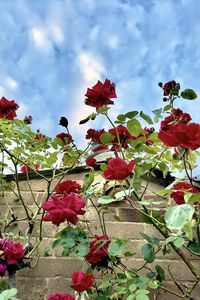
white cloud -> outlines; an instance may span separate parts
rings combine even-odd
[[[49,25],[49,35],[55,43],[60,44],[64,42],[64,36],[61,29],[58,25],[52,23],[52,24]]]
[[[12,78],[13,77],[7,76],[4,81],[5,86],[9,89],[11,90],[15,90],[16,89],[18,85],[17,81]]]
[[[30,36],[33,41],[34,41],[36,48],[40,49],[41,50],[48,51],[51,47],[51,43],[49,39],[45,30],[45,29],[38,27],[33,27],[30,32]]]
[[[112,49],[116,49],[118,46],[119,42],[119,38],[116,36],[110,36],[108,40],[108,46]]]
[[[89,84],[96,83],[96,81],[100,79],[102,73],[105,72],[105,68],[98,57],[91,54],[84,52],[82,52],[78,55],[76,63],[79,70],[84,79],[85,83]]]

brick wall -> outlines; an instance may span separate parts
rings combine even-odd
[[[26,268],[18,272],[17,277],[17,287],[19,291],[19,297],[23,300],[41,300],[46,299],[46,295],[58,291],[70,291],[71,272],[76,271],[84,271],[86,266],[83,260],[72,257],[62,257],[60,249],[57,247],[50,257],[44,257],[44,248],[49,244],[57,230],[60,230],[61,225],[57,228],[48,222],[43,224],[43,239],[38,250],[40,257],[38,262],[35,256],[32,263],[36,263],[35,268],[31,270]],[[144,242],[139,233],[141,232],[161,238],[160,234],[151,225],[143,223],[137,211],[131,208],[125,202],[115,205],[110,205],[113,211],[117,209],[121,222],[116,222],[113,217],[113,213],[106,214],[107,229],[109,237],[128,237],[131,241],[129,248],[137,254],[127,261],[130,267],[139,268],[144,262],[140,257],[140,250]],[[20,189],[25,202],[28,206],[30,210],[34,214],[37,208],[37,204],[45,199],[46,182],[42,179],[38,180],[37,178],[29,180],[29,184],[23,180],[20,181]],[[188,284],[192,284],[193,277],[183,262],[179,260],[178,256],[173,250],[164,260],[162,256],[158,256],[157,260],[154,264],[159,264],[167,271],[169,267],[172,272],[178,281]],[[0,199],[0,219],[9,218],[11,213],[6,205],[6,201],[11,206],[15,215],[22,220],[25,216],[21,204],[16,195],[12,192],[6,191]],[[23,220],[17,223],[12,224],[12,231],[23,235],[28,228],[27,223]],[[167,300],[174,300],[179,298],[160,290],[156,292],[156,295],[152,293],[152,299]],[[150,182],[148,198],[161,200],[152,193],[162,188],[157,180]],[[87,217],[91,222],[94,227],[98,225],[96,213],[92,207],[88,207]],[[72,179],[81,182],[84,172],[80,172],[68,175],[67,179]],[[39,224],[36,217],[32,240],[33,244],[38,238],[38,228]],[[186,249],[185,253],[196,266],[200,265],[199,257],[191,255]],[[177,289],[166,271],[166,279],[165,286],[170,288],[172,287],[176,292]],[[195,300],[200,300],[200,286],[195,291],[193,296]],[[57,184],[58,179],[53,181],[51,189]],[[32,193],[29,190],[31,185]],[[16,187],[13,185],[14,192]]]

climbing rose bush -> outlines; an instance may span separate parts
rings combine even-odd
[[[0,277],[7,277],[10,288],[13,284],[15,273],[28,266],[34,267],[31,257],[39,253],[38,248],[43,238],[45,222],[49,222],[58,227],[55,236],[45,250],[45,256],[54,255],[54,251],[57,246],[63,257],[72,256],[73,260],[81,258],[81,269],[71,273],[71,287],[66,291],[57,291],[47,296],[47,300],[76,300],[80,299],[107,300],[147,300],[152,289],[162,289],[170,293],[182,298],[190,298],[199,282],[199,271],[188,257],[200,256],[200,204],[200,192],[197,181],[193,176],[193,172],[199,152],[200,144],[200,124],[194,123],[191,116],[177,107],[179,101],[194,100],[198,97],[192,89],[181,90],[180,84],[173,80],[166,83],[159,83],[163,94],[164,107],[153,110],[151,117],[142,111],[133,110],[119,115],[112,119],[109,110],[114,103],[113,99],[117,98],[116,86],[108,78],[88,88],[85,95],[85,103],[95,110],[79,122],[81,126],[100,117],[108,123],[105,128],[95,129],[90,123],[86,135],[87,146],[80,150],[70,132],[70,125],[66,117],[61,117],[59,124],[64,128],[51,139],[38,129],[36,133],[31,130],[32,116],[25,116],[23,120],[17,119],[18,104],[14,100],[10,101],[3,97],[0,101],[0,115],[1,137],[0,144],[2,157],[1,172],[1,185],[2,195],[9,185],[3,172],[7,168],[12,171],[16,186],[9,189],[14,192],[16,201],[20,201],[25,216],[21,219],[10,202],[6,202],[7,212],[0,215]],[[129,210],[142,221],[153,227],[162,235],[162,239],[143,232],[139,233],[144,240],[139,253],[125,236],[115,236],[112,232],[116,223],[109,224],[106,220],[111,217],[116,222],[122,222],[121,205],[129,205]],[[165,286],[165,272],[179,288],[178,280],[171,270],[164,269],[160,263],[160,257],[169,259],[168,255],[172,248],[194,279],[191,286],[183,285],[178,292]],[[46,190],[42,199],[35,198],[30,179],[36,175],[46,183]],[[24,173],[33,202],[28,206],[19,184],[19,172]],[[170,183],[159,191],[152,189],[149,183],[152,179]],[[73,171],[83,174],[83,180],[72,180],[65,177]],[[131,266],[136,251],[140,258],[140,267]],[[177,171],[180,179],[171,178],[169,171]],[[20,228],[21,221],[26,224],[26,230]],[[18,229],[12,233],[12,224]],[[63,269],[68,268],[68,264],[63,264]],[[153,200],[159,198],[158,203]],[[158,133],[154,127],[159,128]],[[186,251],[190,254],[185,256]]]

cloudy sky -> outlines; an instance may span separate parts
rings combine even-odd
[[[162,90],[156,85],[160,81],[165,82],[174,79],[179,82],[183,88],[193,88],[200,94],[200,23],[199,15],[200,7],[200,0],[43,0],[0,0],[0,97],[4,96],[9,99],[14,99],[21,105],[17,116],[33,115],[33,130],[39,128],[44,133],[53,137],[63,129],[58,125],[61,116],[69,117],[71,133],[79,141],[89,125],[78,126],[78,122],[95,109],[84,105],[84,95],[87,88],[95,84],[99,78],[102,82],[107,78],[116,83],[118,96],[112,109],[113,115],[131,110],[142,110],[150,114],[152,109],[160,108],[163,104],[162,99]],[[177,106],[191,113],[195,121],[199,121],[200,109],[199,101],[193,102],[181,100]],[[105,124],[101,119],[90,126],[99,128]]]

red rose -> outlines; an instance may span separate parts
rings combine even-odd
[[[54,195],[52,195],[51,200],[46,201],[43,205],[43,209],[47,211],[48,213],[47,215],[43,217],[44,222],[45,221],[50,221],[57,226],[66,220],[71,223],[75,225],[77,224],[78,220],[78,215],[84,215],[86,211],[82,209],[85,207],[85,201],[84,199],[79,197],[73,193],[68,194],[66,193],[65,192],[63,198],[60,198]]]
[[[8,100],[4,97],[3,96],[0,100],[0,118],[5,118],[9,120],[14,120],[14,119],[16,116],[16,112],[15,112],[19,107],[17,103],[16,104],[14,100],[8,101],[10,100]]]
[[[79,194],[81,191],[81,186],[78,182],[71,180],[66,180],[68,179],[64,180],[56,186],[55,190],[57,194],[63,194],[64,192],[69,193],[74,192],[72,193]]]
[[[27,165],[27,166],[21,164],[20,172],[23,173],[34,171],[30,168],[31,167]],[[35,170],[39,170],[40,166],[39,164],[35,164],[34,167]]]
[[[164,84],[163,88],[164,92],[164,95],[167,96],[170,94],[170,90],[173,89],[175,89],[177,85],[177,84],[174,80],[169,82],[168,82]]]
[[[162,130],[158,133],[158,137],[166,146],[173,147],[181,146],[183,148],[188,149],[195,150],[200,147],[200,125],[195,123],[186,124],[180,123],[181,124],[171,126],[168,130]]]
[[[70,144],[72,141],[72,136],[70,134],[64,133],[59,133],[61,134],[57,134],[56,137],[61,139],[65,144],[66,145]]]
[[[79,292],[79,293],[89,289],[93,286],[94,282],[94,278],[93,274],[87,274],[83,272],[73,272],[72,277],[72,283],[71,287],[76,291]]]
[[[90,251],[85,257],[88,263],[89,263],[93,266],[95,266],[102,262],[106,261],[108,258],[108,247],[110,243],[111,242],[106,240],[108,240],[108,237],[106,236],[101,236],[95,235],[95,240],[90,242]],[[105,242],[106,241],[108,242]]]
[[[95,170],[98,166],[96,159],[92,157],[88,157],[86,160],[86,165],[90,167],[93,167]]]
[[[194,189],[190,184],[183,182],[179,182],[179,183],[174,185],[173,187],[173,191],[170,196],[170,197],[174,199],[175,202],[179,205],[180,205],[185,203],[184,196],[185,192],[195,193],[199,193],[199,191],[198,189],[194,187]]]
[[[33,119],[32,116],[25,116],[23,121],[25,122],[23,123],[30,124],[31,124]]]
[[[105,178],[109,180],[113,179],[118,180],[122,180],[126,178],[130,175],[133,170],[135,166],[135,162],[136,161],[132,160],[128,163],[127,163],[122,159],[118,157],[119,158],[114,158],[109,160],[108,164],[107,169],[104,170],[104,174]]]
[[[105,130],[104,129],[98,130],[93,129],[89,129],[87,132],[86,137],[86,139],[91,139],[91,142],[101,144],[100,136],[104,133],[105,133]]]
[[[187,113],[183,113],[179,108],[177,109],[172,109],[171,115],[170,115],[164,119],[161,123],[161,129],[164,130],[168,130],[171,126],[176,125],[179,123],[183,123],[186,124],[190,121],[192,120],[190,115]]]
[[[20,243],[16,243],[10,240],[5,240],[4,244],[3,245],[4,256],[8,265],[13,264],[17,264],[18,266],[18,261],[24,258],[25,254],[24,253],[23,247]]]
[[[110,82],[110,80],[106,79],[104,83],[99,82],[101,81],[96,82],[98,83],[91,88],[93,89],[88,88],[86,93],[85,96],[87,97],[85,101],[86,104],[97,108],[100,107],[105,106],[109,104],[113,104],[114,102],[109,98],[117,98],[117,96],[115,92],[115,84]]]
[[[111,134],[114,136],[114,140],[112,142],[113,146],[111,150],[115,150],[120,147],[119,145],[119,141],[121,146],[122,147],[126,149],[128,148],[128,142],[127,144],[128,139],[132,139],[135,137],[131,135],[125,126],[121,125],[120,125],[115,128],[110,129],[109,132]]]
[[[75,300],[75,296],[71,294],[63,293],[54,293],[56,294],[49,295],[47,299],[48,300]]]

